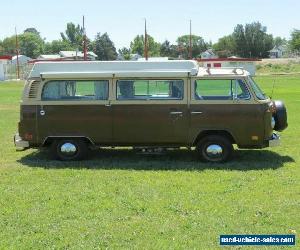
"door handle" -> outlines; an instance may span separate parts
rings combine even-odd
[[[204,112],[200,111],[192,111],[191,114],[202,114]]]
[[[111,106],[110,102],[109,104],[105,104],[105,107],[110,107]]]
[[[173,111],[169,113],[172,115],[181,115],[184,113],[180,111]]]
[[[44,110],[40,110],[40,115],[43,116],[45,115],[45,111]]]

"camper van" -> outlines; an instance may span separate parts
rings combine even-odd
[[[89,149],[97,147],[169,148],[185,147],[195,149],[201,160],[213,162],[223,162],[232,158],[235,144],[240,148],[262,148],[279,145],[280,137],[275,131],[283,131],[287,126],[287,118],[286,109],[282,101],[273,101],[265,95],[248,72],[241,68],[222,68],[212,69],[199,67],[196,61],[175,61],[111,62],[39,62],[34,65],[25,84],[20,107],[20,120],[17,133],[14,138],[15,145],[19,149],[47,147],[57,160],[80,160],[86,158]]]

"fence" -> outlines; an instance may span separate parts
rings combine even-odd
[[[17,66],[18,65],[9,63],[7,64],[0,64],[0,68],[2,65],[3,69],[2,74],[3,72],[3,77],[1,77],[5,80],[13,80],[18,78],[17,73]],[[25,80],[27,77],[33,65],[34,64],[26,64],[28,63],[19,65],[19,79]]]

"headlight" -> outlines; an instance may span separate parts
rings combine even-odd
[[[275,126],[275,120],[273,116],[272,115],[271,122],[271,126],[273,130]]]

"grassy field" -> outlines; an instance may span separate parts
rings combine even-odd
[[[259,64],[256,66],[257,70],[257,74],[265,75],[266,74],[292,74],[296,72],[299,74],[300,72],[300,63],[298,62],[289,61],[285,63],[269,63]]]
[[[22,89],[22,83],[0,83],[0,136],[1,140],[0,153],[0,249],[39,249],[52,248],[75,249],[84,248],[171,249],[219,249],[219,234],[280,234],[297,233],[299,246],[300,226],[300,171],[299,167],[300,159],[299,143],[300,131],[300,76],[276,77],[276,86],[273,97],[285,101],[288,111],[289,128],[282,133],[282,145],[278,148],[259,150],[236,150],[234,161],[224,164],[206,164],[198,162],[194,154],[184,150],[171,152],[165,155],[155,156],[137,155],[129,150],[104,150],[96,152],[89,161],[72,163],[51,161],[45,152],[30,150],[19,152],[15,151],[12,138],[16,130],[19,117],[19,101]],[[260,77],[256,79],[269,95],[272,89],[273,79],[269,77]]]

